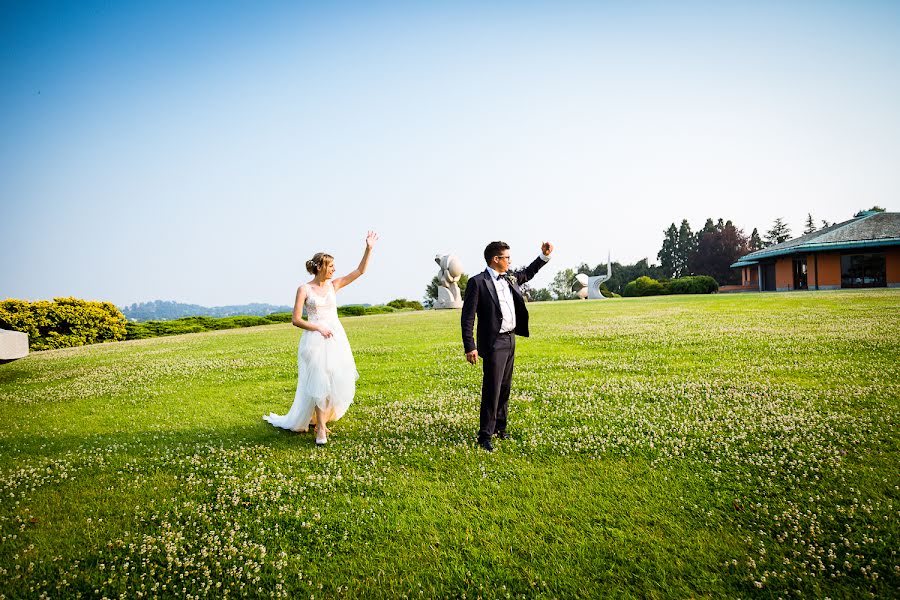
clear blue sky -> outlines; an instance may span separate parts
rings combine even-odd
[[[469,274],[484,268],[480,251],[493,238],[510,242],[515,265],[531,261],[545,238],[558,250],[534,283],[547,286],[556,271],[583,262],[655,260],[665,227],[686,217],[698,229],[707,217],[731,219],[748,233],[782,216],[798,234],[807,215],[836,222],[875,204],[896,210],[900,183],[900,2],[320,2],[6,2],[0,8],[0,297],[39,299],[69,295],[124,304],[159,299],[214,305],[260,302],[290,304],[297,285],[308,278],[302,263],[319,249],[335,254],[339,273],[357,265],[367,228],[382,234],[368,275],[342,293],[341,302],[384,302],[397,297],[421,298],[440,251],[457,252]]]

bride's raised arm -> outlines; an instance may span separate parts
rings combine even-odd
[[[364,274],[367,268],[372,249],[379,238],[377,234],[373,231],[368,231],[366,239],[366,247],[362,258],[357,269],[346,275],[332,280],[333,287],[337,290],[348,285]]]

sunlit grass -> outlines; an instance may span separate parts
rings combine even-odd
[[[474,446],[481,372],[463,361],[456,311],[429,311],[344,319],[361,374],[356,401],[322,450],[311,435],[275,430],[260,416],[288,409],[295,387],[297,330],[286,324],[38,353],[0,367],[0,597],[86,596],[467,597],[551,597],[892,596],[900,588],[897,412],[900,393],[900,291],[877,291],[654,298],[531,304],[532,339],[519,339],[508,440],[490,455]]]

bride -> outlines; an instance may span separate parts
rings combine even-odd
[[[306,264],[306,270],[315,277],[298,288],[293,311],[292,324],[304,330],[298,346],[298,383],[294,401],[288,413],[282,416],[272,413],[262,418],[275,426],[295,431],[306,431],[311,423],[316,425],[316,445],[327,444],[327,423],[341,418],[353,400],[358,375],[348,339],[338,318],[336,292],[356,280],[366,271],[372,249],[379,236],[371,231],[367,234],[365,251],[357,269],[342,277],[332,279],[335,270],[332,256],[322,252],[316,253]],[[308,320],[301,319],[305,307]]]

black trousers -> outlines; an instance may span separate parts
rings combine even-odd
[[[483,370],[483,376],[480,418],[480,426],[478,436],[479,441],[490,439],[494,433],[506,431],[508,406],[514,361],[515,347],[515,334],[500,334],[495,343],[491,354],[482,360]]]

